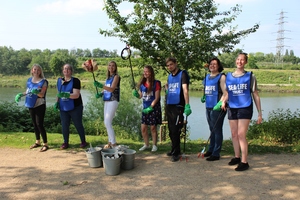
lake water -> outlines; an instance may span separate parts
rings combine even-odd
[[[190,92],[190,102],[192,113],[188,118],[188,125],[190,133],[190,139],[194,140],[198,139],[202,139],[207,140],[210,134],[207,123],[205,113],[205,104],[201,103],[200,99],[203,93],[200,92]],[[280,108],[285,110],[289,108],[292,112],[299,108],[300,95],[298,94],[261,93],[260,95],[261,99],[263,114],[263,118],[267,118],[270,111]],[[14,101],[15,95],[20,92],[23,92],[23,90],[16,88],[0,88],[0,101]],[[48,89],[47,96],[47,105],[52,106],[56,99],[56,89]],[[228,120],[226,115],[224,122],[223,130],[224,134],[224,139],[230,139],[231,135]],[[82,95],[84,103],[87,103],[91,94],[88,90],[81,90]],[[257,119],[257,113],[254,105],[254,110],[253,119]],[[20,106],[24,104],[24,98],[19,102]]]

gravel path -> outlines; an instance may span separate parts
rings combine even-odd
[[[40,152],[36,150],[0,148],[0,199],[57,199],[61,200],[78,199],[105,199],[151,200],[168,199],[172,200],[191,199],[235,199],[239,200],[250,199],[300,199],[300,155],[281,154],[277,155],[270,154],[264,155],[249,155],[250,170],[242,172],[234,171],[235,166],[229,166],[230,157],[221,157],[220,161],[209,162],[194,155],[188,155],[188,162],[184,161],[172,163],[167,156],[159,154],[146,155],[136,153],[135,166],[133,170],[122,170],[118,176],[106,176],[104,168],[89,168],[85,152],[76,152],[50,149],[46,152]]]

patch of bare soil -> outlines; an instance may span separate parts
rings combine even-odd
[[[0,199],[68,199],[126,199],[130,200],[187,199],[234,199],[238,200],[251,199],[300,199],[300,155],[289,155],[285,154],[277,155],[270,154],[264,155],[249,155],[250,170],[239,172],[234,171],[235,166],[229,166],[230,157],[221,157],[220,161],[209,162],[194,155],[189,155],[187,163],[185,160],[172,163],[166,155],[156,154],[151,155],[135,154],[135,167],[130,170],[121,170],[120,174],[116,176],[105,175],[105,168],[93,168],[89,167],[85,151],[77,152],[51,149],[46,152],[39,152],[38,149],[32,150],[0,148]]]

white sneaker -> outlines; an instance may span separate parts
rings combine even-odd
[[[150,147],[145,145],[139,149],[139,151],[143,151],[149,148]]]
[[[158,150],[156,149],[158,149],[156,145],[153,145],[152,148],[153,149],[150,151],[154,152]]]

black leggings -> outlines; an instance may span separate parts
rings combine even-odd
[[[34,126],[34,130],[36,138],[36,140],[40,140],[40,135],[42,136],[44,144],[45,143],[47,143],[47,136],[46,131],[44,127],[44,120],[46,108],[46,106],[47,105],[43,104],[39,106],[34,108],[29,108],[29,112],[32,119],[33,124]]]

